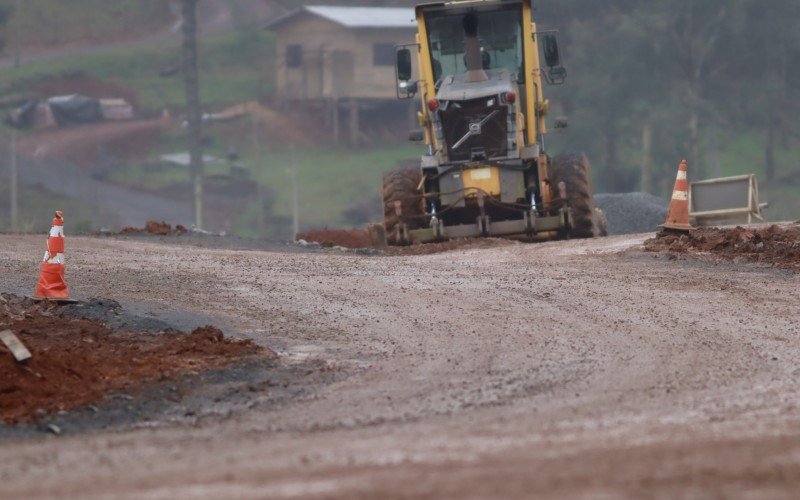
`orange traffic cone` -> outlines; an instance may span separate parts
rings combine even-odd
[[[39,280],[36,286],[34,298],[63,300],[68,298],[68,290],[65,278],[63,216],[63,211],[56,211],[55,215],[47,242],[47,247],[41,267]]]
[[[687,171],[687,163],[684,159],[679,167],[666,221],[660,227],[673,230],[686,231],[693,229],[689,222],[688,192]]]

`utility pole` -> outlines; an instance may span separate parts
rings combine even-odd
[[[199,95],[199,84],[197,56],[197,23],[196,8],[198,0],[182,0],[183,46],[183,68],[185,83],[187,110],[187,124],[190,165],[190,174],[192,179],[194,207],[194,226],[199,229],[203,229],[203,166],[201,136],[201,105]]]
[[[251,127],[254,157],[253,166],[256,172],[257,198],[258,209],[257,216],[257,222],[259,237],[264,237],[266,233],[266,222],[264,202],[264,189],[259,179],[262,168],[262,153],[259,135],[258,122],[256,114],[257,110],[253,109],[251,113]]]
[[[17,145],[17,130],[12,127],[11,138],[10,180],[10,228],[12,233],[16,233],[19,229],[18,224],[18,168]]]
[[[292,146],[290,155],[291,171],[292,199],[293,234],[292,239],[295,238],[299,231],[299,206],[298,191],[296,170],[297,170],[295,158],[295,151],[294,146]]]
[[[719,160],[719,145],[718,134],[716,125],[712,125],[709,131],[708,144],[710,172],[710,176],[713,178],[718,178],[722,176]]]
[[[641,171],[641,191],[652,194],[653,190],[652,153],[652,127],[650,121],[646,121],[643,127],[642,134],[642,148]]]
[[[14,35],[13,33],[14,41],[14,66],[15,68],[20,66],[20,26],[19,28],[21,17],[20,19],[21,6],[22,0],[16,0],[14,18]]]

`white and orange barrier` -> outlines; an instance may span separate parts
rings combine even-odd
[[[65,252],[63,222],[63,211],[56,211],[53,219],[45,253],[41,265],[39,281],[36,286],[34,297],[52,299],[68,299],[68,288],[65,279],[65,261],[64,256]]]

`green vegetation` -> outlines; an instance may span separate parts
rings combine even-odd
[[[31,87],[42,81],[63,77],[80,72],[130,88],[138,94],[140,106],[145,110],[155,111],[166,107],[181,108],[185,100],[180,68],[180,44],[175,40],[139,47],[117,47],[101,53],[77,55],[49,61],[27,63],[18,68],[10,68],[0,73],[0,87],[5,95],[23,94]],[[252,28],[218,35],[202,40],[200,44],[201,96],[204,105],[211,108],[243,102],[271,92],[273,83],[266,79],[274,41],[270,34],[258,29]]]
[[[66,217],[69,222],[69,234],[85,233],[100,227],[116,227],[118,222],[110,218],[105,214],[98,214],[96,210],[91,207],[91,200],[79,200],[65,197],[42,189],[36,186],[22,186],[19,191],[19,212],[18,231],[23,233],[48,231],[55,207],[64,211]],[[0,205],[0,231],[9,231],[11,227],[9,207],[5,201],[9,199],[7,182],[1,182],[0,187],[0,198],[5,202]]]
[[[18,23],[21,45],[26,46],[39,46],[58,45],[77,41],[118,39],[122,37],[130,38],[162,29],[174,20],[169,3],[163,0],[85,0],[75,1],[53,0],[23,0],[19,2],[20,11],[14,14],[11,22]],[[0,0],[0,10],[14,12],[17,0]]]
[[[399,161],[419,156],[419,148],[413,146],[393,147],[356,151],[341,148],[329,149],[307,148],[291,150],[284,147],[261,147],[261,157],[257,158],[256,153],[246,145],[242,151],[244,163],[250,167],[253,177],[270,190],[270,216],[284,221],[285,226],[292,216],[292,189],[291,168],[293,160],[296,168],[299,201],[299,216],[301,228],[349,226],[353,224],[344,215],[345,210],[362,201],[375,210],[370,215],[378,216],[380,208],[380,186],[382,173],[396,167]],[[137,163],[125,168],[113,170],[109,178],[113,181],[128,185],[150,189],[163,188],[175,183],[188,182],[188,172],[186,168],[174,166],[152,167]],[[252,211],[241,215],[239,234],[246,236],[258,236],[253,229],[256,218],[256,206]],[[204,167],[207,175],[227,174],[230,168],[223,162]],[[271,230],[273,234],[289,237],[287,226]],[[224,148],[211,148],[208,154],[224,156]]]
[[[274,213],[279,216],[290,216],[292,203],[291,179],[292,157],[296,165],[299,200],[299,216],[301,228],[348,226],[353,223],[345,219],[343,212],[353,204],[373,199],[376,212],[380,212],[381,179],[382,173],[396,167],[399,161],[420,156],[420,148],[412,146],[390,147],[357,151],[341,148],[331,149],[306,149],[292,151],[284,149],[275,149],[262,156],[262,160],[256,163],[256,177],[276,192]]]

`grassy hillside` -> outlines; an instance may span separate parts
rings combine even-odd
[[[5,96],[22,95],[38,83],[67,76],[80,72],[130,88],[138,94],[140,106],[145,110],[155,111],[165,107],[181,108],[184,104],[184,90],[180,70],[180,45],[176,40],[143,47],[115,48],[99,54],[76,55],[54,61],[34,62],[0,72],[0,88]],[[209,107],[242,102],[272,92],[272,82],[267,78],[274,40],[268,33],[257,29],[247,29],[206,38],[200,42],[201,100]]]
[[[344,148],[291,148],[275,145],[262,144],[257,154],[252,145],[239,142],[224,130],[218,130],[215,135],[215,144],[206,151],[211,154],[223,157],[229,147],[235,147],[241,156],[241,161],[252,170],[253,176],[272,192],[269,214],[275,221],[266,220],[269,234],[289,238],[288,223],[292,214],[292,183],[291,168],[294,163],[297,178],[300,227],[304,229],[323,227],[346,227],[355,224],[345,216],[345,212],[356,205],[363,205],[372,218],[379,217],[380,205],[380,186],[382,173],[397,166],[400,161],[419,156],[420,150],[415,146],[393,146],[355,151]],[[141,162],[115,171],[109,176],[114,181],[139,187],[160,188],[179,182],[185,182],[188,176],[185,168],[173,167],[152,171]],[[255,226],[258,207],[254,204],[246,213],[242,213],[234,229],[242,236],[258,236]],[[208,166],[205,171],[210,175],[228,173],[226,165]]]
[[[106,214],[99,214],[87,200],[71,199],[43,189],[39,186],[20,186],[18,213],[18,232],[47,231],[55,209],[63,210],[70,224],[69,234],[85,233],[100,227],[114,227],[118,224],[114,218]],[[11,227],[8,186],[4,178],[0,178],[0,231],[10,231]]]
[[[10,24],[18,23],[20,39],[23,49],[38,49],[67,44],[90,41],[103,41],[133,38],[162,29],[171,23],[175,18],[168,1],[160,0],[85,0],[75,1],[53,0],[24,0],[19,2],[20,10],[14,13],[10,20]],[[16,0],[0,0],[0,7],[15,12]],[[7,27],[5,37],[7,41],[6,52],[11,52],[10,39],[11,27]]]

